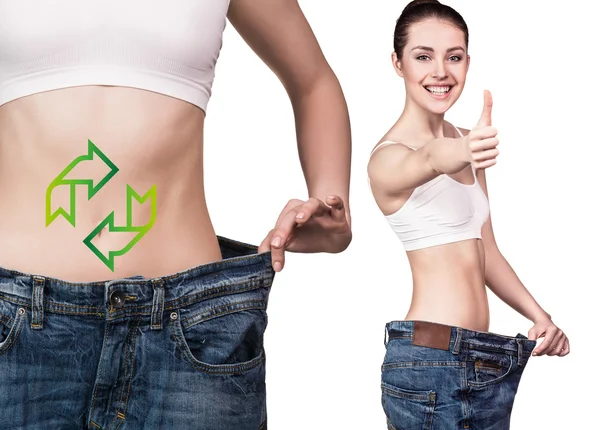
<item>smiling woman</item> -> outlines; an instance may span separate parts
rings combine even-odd
[[[465,85],[469,65],[467,24],[455,10],[434,0],[416,0],[407,5],[396,23],[392,61],[395,72],[405,81],[406,97],[403,113],[372,151],[368,169],[372,192],[381,211],[404,246],[413,276],[412,301],[405,320],[387,323],[387,349],[382,370],[382,402],[390,429],[419,428],[435,429],[462,428],[509,428],[510,416],[519,381],[530,356],[543,354],[563,356],[569,353],[568,339],[527,291],[497,248],[491,224],[485,170],[496,163],[498,139],[496,130],[492,125],[492,97],[485,91],[482,115],[471,131],[456,127],[445,120],[444,115],[459,98]],[[489,333],[489,313],[486,285],[499,297],[534,323],[528,338],[520,334],[513,337]],[[545,339],[537,349],[535,340],[545,333]]]

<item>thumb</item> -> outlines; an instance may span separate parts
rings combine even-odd
[[[534,326],[534,327],[531,328],[528,333],[528,339],[531,340],[537,340],[540,336],[541,335],[541,331],[539,327]]]
[[[271,230],[264,239],[259,246],[258,251],[258,253],[261,253],[266,252],[270,250],[270,244],[274,231],[275,230]]]
[[[491,94],[488,90],[484,90],[484,104],[481,116],[477,124],[478,127],[491,126],[492,124],[492,108],[493,102]]]

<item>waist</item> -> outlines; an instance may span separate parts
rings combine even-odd
[[[413,291],[411,304],[406,319],[420,319],[485,331],[489,326],[489,307],[485,279],[485,256],[483,246],[480,240],[469,240],[421,250],[408,253],[413,279]]]
[[[434,246],[406,253],[409,261],[415,289],[442,289],[459,291],[476,291],[485,287],[485,251],[481,239],[470,239],[442,245]]]
[[[25,97],[0,107],[0,229],[3,245],[0,249],[0,265],[24,271],[33,271],[80,281],[107,277],[116,278],[137,274],[158,276],[220,259],[219,249],[206,206],[204,193],[202,147],[203,111],[182,101],[144,91],[126,88],[78,87]],[[112,267],[108,267],[101,259],[110,260],[111,251],[114,257]]]
[[[431,246],[420,249],[407,252],[407,257],[409,261],[413,278],[418,278],[426,280],[432,277],[440,277],[444,279],[451,279],[465,277],[470,278],[474,275],[481,279],[485,270],[485,250],[481,239],[472,238]]]
[[[393,339],[409,342],[413,345],[456,352],[468,349],[502,353],[519,357],[520,359],[529,357],[536,345],[536,341],[530,340],[520,332],[515,336],[507,336],[486,331],[479,331],[461,327],[420,320],[411,320],[409,321],[392,321],[386,324],[386,342]]]
[[[266,307],[266,291],[259,294],[265,295],[264,300],[258,299],[253,291],[270,288],[274,275],[270,262],[270,253],[257,254],[257,247],[225,238],[218,237],[219,247],[224,259],[220,261],[197,266],[165,276],[149,278],[139,275],[124,278],[100,280],[91,282],[71,282],[41,274],[25,273],[0,266],[0,298],[26,308],[43,307],[44,312],[105,317],[112,320],[126,317],[148,315],[155,311],[158,302],[164,312],[205,300],[211,300],[211,313],[215,308],[215,300],[234,294],[239,298],[235,303],[223,302],[223,306],[260,306],[262,301]]]
[[[134,197],[126,195],[125,187],[118,193],[110,193],[114,200],[103,199],[91,204],[83,193],[75,193],[74,204],[46,204],[43,194],[24,202],[17,195],[9,194],[0,208],[0,235],[2,242],[0,249],[0,266],[27,272],[34,272],[73,281],[88,281],[96,279],[114,279],[137,275],[152,277],[165,275],[201,264],[222,259],[216,236],[200,189],[192,199],[192,192],[180,195],[178,187],[170,188],[165,183],[163,188],[157,186],[155,195],[149,195],[143,203],[136,201]],[[83,207],[86,203],[90,204],[89,208]],[[0,187],[7,183],[0,181]]]

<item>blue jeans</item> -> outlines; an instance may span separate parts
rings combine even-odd
[[[78,429],[107,430],[147,429],[266,430],[265,358],[263,336],[267,323],[266,307],[274,275],[270,253],[257,254],[256,247],[219,237],[223,260],[162,277],[147,279],[142,276],[99,282],[77,283],[0,268],[0,429]]]
[[[510,417],[516,393],[523,371],[536,343],[519,334],[515,338],[422,321],[395,321],[386,324],[386,353],[382,369],[382,403],[390,430],[446,430],[453,429],[492,430],[505,430],[510,428]]]

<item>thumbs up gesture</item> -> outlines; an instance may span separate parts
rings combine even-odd
[[[499,141],[497,137],[497,129],[492,126],[492,97],[490,92],[486,90],[484,93],[484,104],[482,113],[478,122],[468,135],[463,138],[467,159],[469,159],[476,169],[485,169],[494,165],[499,152],[497,148]]]

